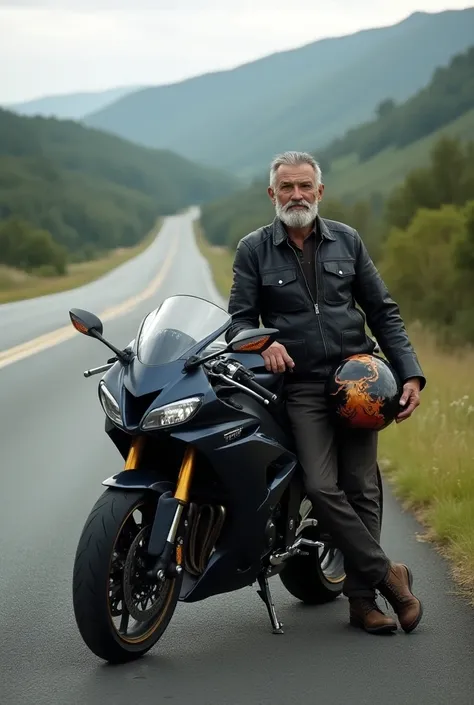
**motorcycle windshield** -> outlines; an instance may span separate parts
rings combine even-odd
[[[230,324],[231,317],[225,310],[206,300],[197,297],[185,295],[177,295],[166,299],[159,307],[148,314],[143,323],[137,341],[137,355],[140,362],[149,366],[156,366],[173,362],[183,357],[197,344],[215,333],[217,337],[219,331]]]

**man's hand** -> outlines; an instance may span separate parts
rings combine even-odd
[[[400,405],[405,408],[396,418],[396,422],[399,423],[409,418],[420,403],[420,380],[417,378],[413,378],[406,381],[403,387],[403,392],[400,401]]]
[[[288,354],[285,347],[282,344],[275,342],[264,351],[261,354],[265,362],[265,368],[269,371],[276,373],[281,372],[281,373],[285,372],[286,368],[292,369],[295,365],[294,361]]]

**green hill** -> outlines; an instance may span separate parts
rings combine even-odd
[[[337,219],[344,219],[344,214],[359,218],[363,215],[362,222],[367,223],[367,209],[374,211],[380,217],[385,197],[414,169],[427,165],[434,145],[444,136],[458,138],[463,142],[474,140],[474,47],[453,58],[447,67],[436,69],[429,84],[415,96],[398,106],[391,106],[387,114],[382,110],[379,118],[349,131],[346,135],[314,155],[321,160],[326,190],[321,209],[322,214]],[[233,246],[243,235],[274,217],[273,207],[266,194],[267,176],[265,181],[256,181],[251,187],[205,206],[202,211],[202,223],[207,236],[215,244]],[[378,138],[381,149],[368,158],[374,135]],[[354,204],[352,210],[342,207],[341,202],[347,205]],[[448,122],[439,126],[443,119]],[[344,153],[343,144],[348,151]]]
[[[70,261],[92,258],[112,248],[134,245],[143,238],[158,216],[169,214],[189,205],[202,203],[225,195],[237,187],[234,178],[218,171],[198,165],[168,151],[152,150],[137,146],[117,137],[84,127],[74,122],[51,119],[22,117],[0,109],[0,263],[23,267],[30,257],[31,242],[22,252],[11,244],[32,228],[50,233],[54,244],[60,247]],[[19,225],[23,220],[29,227]]]
[[[364,161],[388,147],[404,147],[445,125],[474,107],[474,45],[464,53],[459,53],[450,61],[449,65],[437,68],[429,84],[401,105],[396,105],[393,100],[387,100],[378,106],[376,119],[352,129],[343,137],[334,141],[323,153],[324,161],[332,161],[337,157],[351,153],[356,153],[360,161]]]
[[[460,117],[429,135],[416,141],[408,146],[400,149],[393,147],[385,149],[366,161],[361,163],[355,154],[347,155],[336,160],[332,163],[329,171],[325,177],[326,193],[330,196],[352,201],[377,193],[383,196],[387,195],[396,185],[402,181],[408,172],[421,166],[425,166],[429,161],[430,153],[434,145],[442,136],[457,137],[464,142],[474,140],[474,108]]]
[[[278,53],[228,71],[209,74],[171,85],[149,88],[130,94],[86,118],[85,123],[152,147],[168,148],[201,162],[225,168],[249,177],[258,175],[275,153],[287,149],[321,148],[353,126],[371,118],[377,105],[385,99],[406,100],[428,82],[435,68],[472,44],[474,33],[474,7],[464,10],[433,14],[416,13],[397,25],[364,31],[348,36],[321,40],[291,51]]]

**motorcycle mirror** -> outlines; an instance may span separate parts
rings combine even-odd
[[[279,331],[278,329],[268,328],[260,328],[256,329],[250,329],[242,331],[235,336],[231,341],[229,345],[230,350],[241,353],[250,352],[261,352],[271,345]]]
[[[103,332],[103,325],[101,320],[94,314],[85,310],[74,308],[69,311],[69,314],[72,324],[77,331],[85,335],[93,337],[98,337],[97,334],[101,336]]]
[[[118,360],[127,365],[133,358],[133,353],[131,349],[120,350],[102,336],[103,330],[103,325],[101,320],[93,313],[80,309],[73,308],[69,312],[71,321],[74,328],[83,334],[95,338],[101,342],[114,352]]]

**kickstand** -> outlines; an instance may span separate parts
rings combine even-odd
[[[257,592],[265,604],[271,621],[273,633],[276,634],[283,634],[283,624],[278,619],[272,598],[267,576],[262,572],[257,578],[260,588]]]

